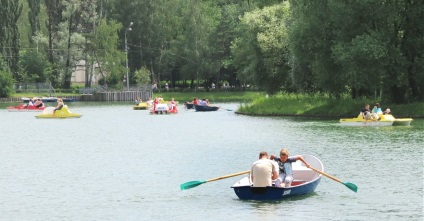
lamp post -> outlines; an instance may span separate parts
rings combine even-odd
[[[127,87],[127,91],[129,91],[129,81],[128,64],[128,51],[127,36],[127,32],[132,30],[131,27],[133,24],[133,22],[130,22],[129,26],[125,29],[125,44],[126,60],[126,79]]]

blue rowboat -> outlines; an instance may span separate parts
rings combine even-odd
[[[279,187],[272,186],[264,187],[252,187],[252,183],[250,178],[250,174],[235,183],[232,187],[239,198],[243,200],[278,200],[286,198],[293,196],[305,195],[314,192],[319,183],[321,179],[322,175],[308,168],[300,161],[296,161],[293,165],[293,175],[294,179],[290,187],[283,188]],[[313,167],[319,170],[324,171],[324,167],[322,163],[319,159],[314,156],[305,154],[301,156]]]
[[[216,111],[220,108],[216,106],[208,106],[194,105],[195,111],[199,111],[203,112],[208,111]]]

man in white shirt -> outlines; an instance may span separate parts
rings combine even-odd
[[[259,160],[255,161],[251,169],[251,178],[253,183],[253,187],[261,187],[272,186],[272,180],[274,180],[278,178],[278,166],[272,161],[268,159],[268,155],[267,152],[263,151],[259,153]]]

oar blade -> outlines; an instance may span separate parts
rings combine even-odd
[[[357,192],[358,188],[355,184],[348,182],[343,182],[343,184],[351,190],[355,192]]]
[[[206,181],[191,181],[184,183],[180,185],[180,189],[183,190],[184,190],[188,189],[193,188],[200,185],[204,183],[206,183]]]

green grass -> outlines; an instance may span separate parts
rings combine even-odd
[[[339,99],[335,99],[331,98],[327,95],[319,94],[312,95],[304,94],[297,94],[281,93],[274,96],[268,97],[261,97],[256,99],[250,103],[245,103],[239,108],[238,112],[246,114],[259,115],[299,115],[322,116],[331,116],[335,117],[344,116],[357,116],[365,104],[370,104],[371,108],[375,102],[379,102],[383,110],[390,108],[392,112],[396,117],[415,116],[424,116],[424,102],[417,102],[409,104],[398,104],[384,103],[371,99],[363,98],[354,100],[345,95]]]

